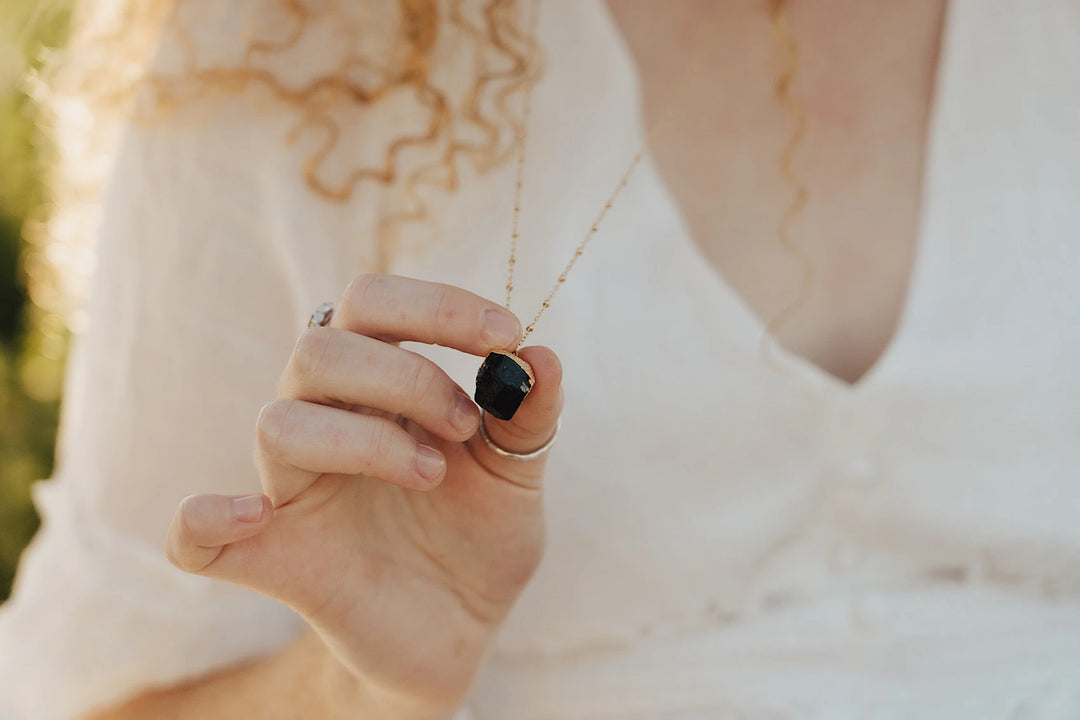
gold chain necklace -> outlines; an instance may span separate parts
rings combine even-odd
[[[535,380],[529,365],[518,356],[516,347],[512,352],[493,351],[487,356],[477,372],[475,399],[479,406],[498,419],[505,420],[511,419],[531,389]],[[644,156],[645,149],[660,123],[660,120],[648,134],[607,200],[534,316],[524,330],[519,347],[533,330],[589,242],[595,235],[604,219]],[[505,305],[509,310],[513,286],[513,277],[516,261],[516,242],[519,236],[519,219],[522,194],[526,128],[530,114],[532,89],[537,80],[533,79],[525,89],[522,118],[516,137],[517,153],[513,214]],[[532,0],[528,26],[531,43],[535,46],[539,13],[539,0]]]
[[[529,365],[518,356],[516,348],[510,352],[494,351],[488,354],[477,372],[474,400],[488,413],[501,420],[511,419],[531,389],[535,380]],[[593,222],[531,321],[524,329],[518,348],[531,333],[588,244],[642,160],[646,149],[660,128],[670,117],[695,73],[687,72],[674,95],[674,100],[660,118],[649,128],[641,145]],[[522,193],[526,128],[530,114],[532,90],[537,80],[533,79],[524,91],[522,118],[516,136],[516,173],[505,306],[509,311],[513,285],[513,279],[516,260],[516,243],[519,236],[519,219]],[[528,25],[530,42],[535,48],[539,15],[539,0],[531,0],[531,10]],[[786,0],[772,0],[773,12],[780,13]],[[702,49],[692,67],[699,69],[706,54]]]

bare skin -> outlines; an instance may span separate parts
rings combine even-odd
[[[515,343],[483,335],[482,311],[502,308],[463,290],[404,278],[364,275],[343,296],[331,327],[306,333],[283,372],[278,398],[267,404],[257,423],[257,458],[266,494],[240,499],[215,495],[192,496],[179,506],[168,540],[170,559],[182,569],[250,587],[290,604],[309,622],[310,630],[276,655],[174,687],[155,690],[94,716],[95,720],[186,718],[374,718],[394,720],[449,719],[466,693],[496,631],[535,569],[543,549],[542,459],[520,463],[496,456],[474,435],[477,417],[461,428],[450,424],[457,388],[441,369],[396,346],[404,338],[437,343],[477,355]],[[786,346],[847,383],[859,379],[891,338],[908,284],[918,217],[925,139],[944,0],[826,0],[793,4],[787,15],[804,57],[793,93],[807,109],[811,127],[796,162],[812,199],[792,234],[812,259],[816,277],[810,301],[778,334]],[[774,97],[776,49],[763,3],[752,0],[614,0],[609,4],[640,67],[648,114],[661,112],[687,59],[704,51],[706,61],[668,131],[654,144],[658,164],[706,257],[761,318],[770,319],[794,296],[800,269],[776,243],[775,226],[792,194],[778,167],[792,121]],[[520,352],[537,374],[536,386],[512,422],[485,421],[494,440],[519,452],[537,447],[549,437],[563,402],[559,359],[547,348],[531,347]],[[434,447],[446,463],[432,479],[423,479],[413,468],[421,444]],[[408,419],[403,428],[388,419],[398,414]]]
[[[795,157],[794,167],[809,191],[809,203],[792,228],[791,239],[809,255],[814,273],[809,301],[776,332],[782,345],[846,382],[854,383],[870,368],[892,338],[909,283],[919,213],[928,115],[931,105],[945,0],[888,1],[823,0],[791,4],[784,12],[800,55],[791,94],[807,112],[808,131]],[[798,294],[802,267],[777,241],[777,224],[794,194],[781,172],[780,155],[794,128],[793,118],[777,98],[775,88],[783,57],[763,0],[664,2],[662,14],[654,0],[610,0],[608,4],[639,67],[647,117],[655,118],[674,106],[674,113],[652,145],[658,167],[681,208],[695,240],[716,270],[764,322],[776,317]],[[673,105],[683,78],[702,52],[702,70],[691,77],[680,106]]]
[[[461,288],[397,276],[369,274],[356,278],[341,297],[329,326],[309,328],[300,338],[279,383],[278,398],[266,403],[256,423],[256,458],[265,494],[239,497],[208,494],[187,497],[177,509],[166,543],[169,560],[183,570],[249,587],[289,605],[307,621],[312,631],[277,656],[180,687],[154,691],[97,718],[375,718],[390,720],[439,720],[450,717],[463,699],[492,637],[541,560],[544,538],[541,489],[546,456],[528,460],[500,457],[475,433],[482,418],[471,398],[435,363],[398,345],[402,341],[433,343],[482,357],[492,350],[515,348],[523,332],[519,320],[504,307]],[[484,418],[491,439],[510,450],[531,451],[550,439],[562,408],[561,365],[551,349],[533,345],[518,351],[535,375],[534,386],[511,421]]]

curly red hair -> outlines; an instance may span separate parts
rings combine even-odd
[[[425,219],[428,211],[420,190],[424,185],[451,193],[459,187],[459,161],[467,159],[480,173],[504,162],[511,153],[521,118],[510,108],[510,98],[539,77],[542,53],[525,31],[525,0],[372,0],[348,3],[340,0],[227,0],[87,0],[76,8],[71,39],[64,55],[53,62],[46,86],[60,152],[54,175],[54,212],[40,249],[28,261],[61,270],[61,284],[78,303],[85,274],[86,237],[93,235],[101,176],[89,177],[86,167],[100,167],[89,155],[108,155],[122,121],[150,122],[180,106],[215,93],[258,93],[293,118],[285,143],[313,135],[319,139],[301,164],[306,187],[329,202],[347,202],[368,183],[392,191],[375,228],[383,266],[396,225]],[[350,168],[339,178],[324,171],[329,157],[340,151],[345,114],[376,114],[404,94],[423,129],[404,133],[390,139],[376,162],[336,156],[334,166]],[[289,53],[319,33],[320,65],[300,82],[287,76]],[[207,45],[207,29],[227,15],[234,20],[240,15],[241,33],[220,33]],[[181,67],[158,67],[154,56],[166,45],[176,50]],[[406,166],[404,155],[428,157],[427,161]],[[38,298],[39,304],[55,306],[58,298]],[[64,251],[44,253],[46,244]]]

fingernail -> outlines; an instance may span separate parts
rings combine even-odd
[[[243,522],[258,522],[263,516],[264,508],[262,496],[256,495],[251,495],[232,499],[232,511],[234,519]]]
[[[467,433],[473,431],[476,427],[479,420],[479,412],[477,407],[471,399],[462,393],[458,392],[456,396],[454,407],[451,418],[451,423],[455,429],[462,433]]]
[[[505,310],[497,309],[487,309],[483,318],[483,330],[485,342],[495,347],[507,347],[516,341],[519,333],[520,324],[515,316]]]
[[[432,481],[436,479],[443,471],[445,467],[445,460],[442,454],[437,450],[428,446],[421,444],[418,451],[415,464],[417,473],[427,480]]]

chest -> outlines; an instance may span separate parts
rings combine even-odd
[[[944,2],[924,0],[868,10],[863,5],[836,1],[809,8],[795,2],[772,14],[760,3],[724,3],[704,9],[687,7],[685,19],[698,16],[710,32],[696,35],[676,19],[646,28],[643,22],[650,8],[611,3],[640,70],[647,117],[669,116],[652,144],[657,164],[706,260],[787,348],[844,381],[854,382],[873,365],[893,336],[909,285],[918,228],[927,125],[932,98]],[[679,54],[665,51],[678,42],[689,46]]]

